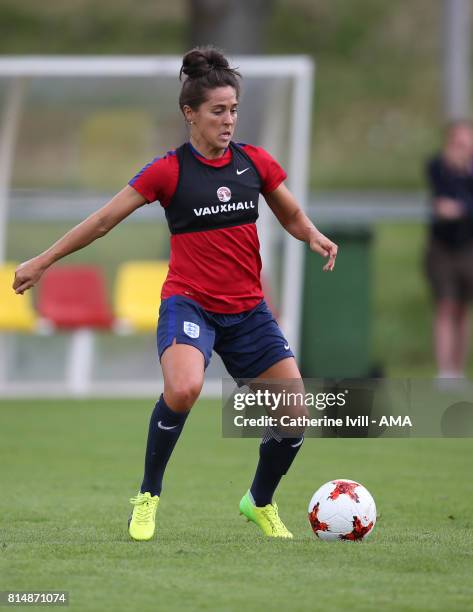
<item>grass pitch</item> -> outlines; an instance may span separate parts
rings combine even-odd
[[[277,495],[282,517],[295,536],[293,542],[265,540],[253,524],[247,524],[238,514],[238,502],[252,479],[259,441],[221,438],[219,402],[201,401],[195,406],[166,473],[156,539],[144,544],[130,541],[127,534],[128,498],[137,491],[142,473],[143,451],[152,401],[0,401],[1,477],[0,590],[68,590],[73,610],[259,610],[265,607],[298,610],[469,610],[473,601],[471,508],[472,504],[471,463],[473,444],[470,439],[410,440],[359,440],[307,439],[289,475],[285,477]],[[318,485],[337,476],[360,480],[374,495],[378,508],[378,523],[371,538],[360,544],[319,542],[311,533],[306,514],[308,501]]]

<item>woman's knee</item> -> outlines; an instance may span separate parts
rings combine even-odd
[[[167,404],[170,408],[179,411],[186,411],[190,410],[198,398],[202,388],[203,380],[199,378],[182,378],[179,380],[166,381],[164,389],[164,397]]]
[[[183,344],[177,344],[174,342],[163,354],[161,358],[161,363],[164,379],[164,397],[167,404],[173,409],[177,411],[186,411],[190,410],[200,394],[202,388],[204,377],[204,359],[202,353],[195,347]]]

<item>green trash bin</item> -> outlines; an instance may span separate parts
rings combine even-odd
[[[322,271],[323,261],[316,253],[306,252],[305,263],[303,308],[301,334],[301,370],[304,377],[331,378],[352,378],[367,377],[372,374],[373,368],[371,357],[371,325],[372,321],[371,302],[371,261],[372,231],[366,227],[352,226],[333,226],[320,229],[332,240],[338,244],[339,248],[335,269],[331,273]]]

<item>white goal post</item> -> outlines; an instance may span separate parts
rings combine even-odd
[[[6,259],[6,235],[16,143],[21,122],[24,103],[30,84],[36,79],[98,77],[103,80],[113,77],[132,79],[136,77],[152,79],[163,76],[177,79],[182,61],[181,56],[89,56],[85,57],[67,56],[8,56],[0,59],[0,81],[3,86],[3,109],[0,118],[0,263]],[[309,172],[309,165],[314,66],[312,59],[305,56],[232,56],[231,65],[238,67],[244,78],[243,87],[246,77],[277,78],[283,77],[290,80],[290,110],[284,119],[288,136],[285,146],[287,153],[286,169],[288,174],[288,186],[302,207],[306,209]],[[304,262],[304,245],[287,234],[282,239],[279,233],[279,238],[283,245],[280,303],[280,324],[294,352],[298,356],[302,301]],[[276,222],[267,206],[260,206],[259,231],[264,269],[270,270]],[[264,137],[258,142],[251,142],[271,150],[272,131],[281,119],[276,117],[271,109],[263,109]],[[251,108],[245,108],[244,94],[241,105],[241,115],[251,112]]]

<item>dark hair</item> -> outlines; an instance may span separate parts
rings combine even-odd
[[[235,69],[230,67],[228,61],[221,51],[211,46],[194,48],[186,53],[183,58],[183,63],[178,77],[181,81],[183,73],[187,77],[183,82],[179,99],[179,105],[182,112],[185,104],[195,110],[206,100],[208,91],[219,87],[230,86],[234,88],[238,99],[240,92],[240,86],[238,78],[242,75]]]

